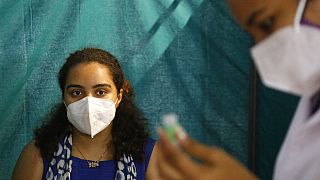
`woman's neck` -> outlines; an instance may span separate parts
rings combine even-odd
[[[107,160],[112,159],[113,155],[113,147],[111,131],[112,127],[111,123],[107,128],[102,131],[94,136],[94,138],[91,138],[91,136],[86,134],[82,133],[75,128],[73,126],[72,131],[72,142],[73,146],[76,146],[76,148],[72,148],[72,155],[78,157],[82,159],[93,160],[97,160],[103,152],[107,151],[102,159],[103,160]],[[86,157],[81,157],[84,155]]]

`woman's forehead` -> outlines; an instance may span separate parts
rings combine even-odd
[[[85,63],[79,64],[70,69],[70,70],[67,77],[67,84],[72,83],[83,83],[92,84],[109,83],[114,84],[112,75],[110,71],[107,66],[94,62],[90,62],[92,63]]]
[[[96,62],[93,61],[93,62],[80,63],[71,68],[70,67],[69,73],[86,73],[91,71],[92,72],[98,72],[106,74],[111,75],[110,72],[109,67],[103,64]]]

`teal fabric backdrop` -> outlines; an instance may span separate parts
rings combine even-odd
[[[56,77],[58,71],[67,56],[73,51],[86,47],[98,47],[109,51],[118,57],[127,76],[131,81],[136,92],[136,102],[148,118],[152,137],[157,138],[155,128],[161,124],[161,118],[165,113],[177,113],[182,124],[191,136],[204,143],[220,146],[240,160],[243,164],[248,164],[248,132],[250,55],[248,49],[252,44],[250,37],[237,25],[231,16],[224,1],[216,0],[75,0],[64,1],[16,0],[0,0],[0,128],[0,179],[10,179],[14,165],[24,145],[32,139],[33,129],[41,124],[50,108],[61,99]],[[275,158],[286,131],[297,102],[297,98],[274,91],[258,84],[257,131],[256,162],[258,175],[263,179],[270,179]]]

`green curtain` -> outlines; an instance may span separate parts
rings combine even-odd
[[[251,61],[248,49],[253,44],[250,38],[233,20],[224,1],[204,0],[75,0],[64,1],[16,0],[0,0],[0,128],[0,179],[10,179],[14,165],[24,145],[32,139],[34,129],[40,125],[54,104],[61,101],[61,97],[56,78],[57,72],[69,54],[74,51],[86,47],[98,47],[106,50],[118,57],[127,77],[132,83],[136,93],[136,102],[149,120],[149,126],[152,137],[157,139],[156,127],[161,125],[161,117],[168,113],[177,113],[179,119],[191,136],[204,143],[221,147],[236,157],[244,164],[248,164],[248,132],[250,69]],[[271,90],[258,83],[256,167],[258,175],[263,179],[271,178],[275,158],[285,134],[297,102],[297,98]]]

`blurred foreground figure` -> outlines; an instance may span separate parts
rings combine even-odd
[[[314,180],[320,178],[320,113],[319,109],[320,105],[320,53],[319,49],[320,41],[320,0],[280,0],[229,0],[230,9],[240,25],[254,37],[256,44],[251,50],[252,56],[260,76],[265,85],[278,90],[297,95],[302,97],[295,114],[285,140],[278,156],[273,177],[276,180]],[[182,132],[177,132],[177,136],[179,140],[179,148],[169,142],[164,132],[160,130],[160,135],[159,152],[157,159],[158,173],[161,179],[171,180],[188,179],[194,180],[199,179],[203,180],[208,179],[227,180],[242,179],[249,180],[258,178],[236,160],[222,150],[213,147],[209,147],[196,142]],[[202,163],[193,162],[190,157],[200,160]]]

